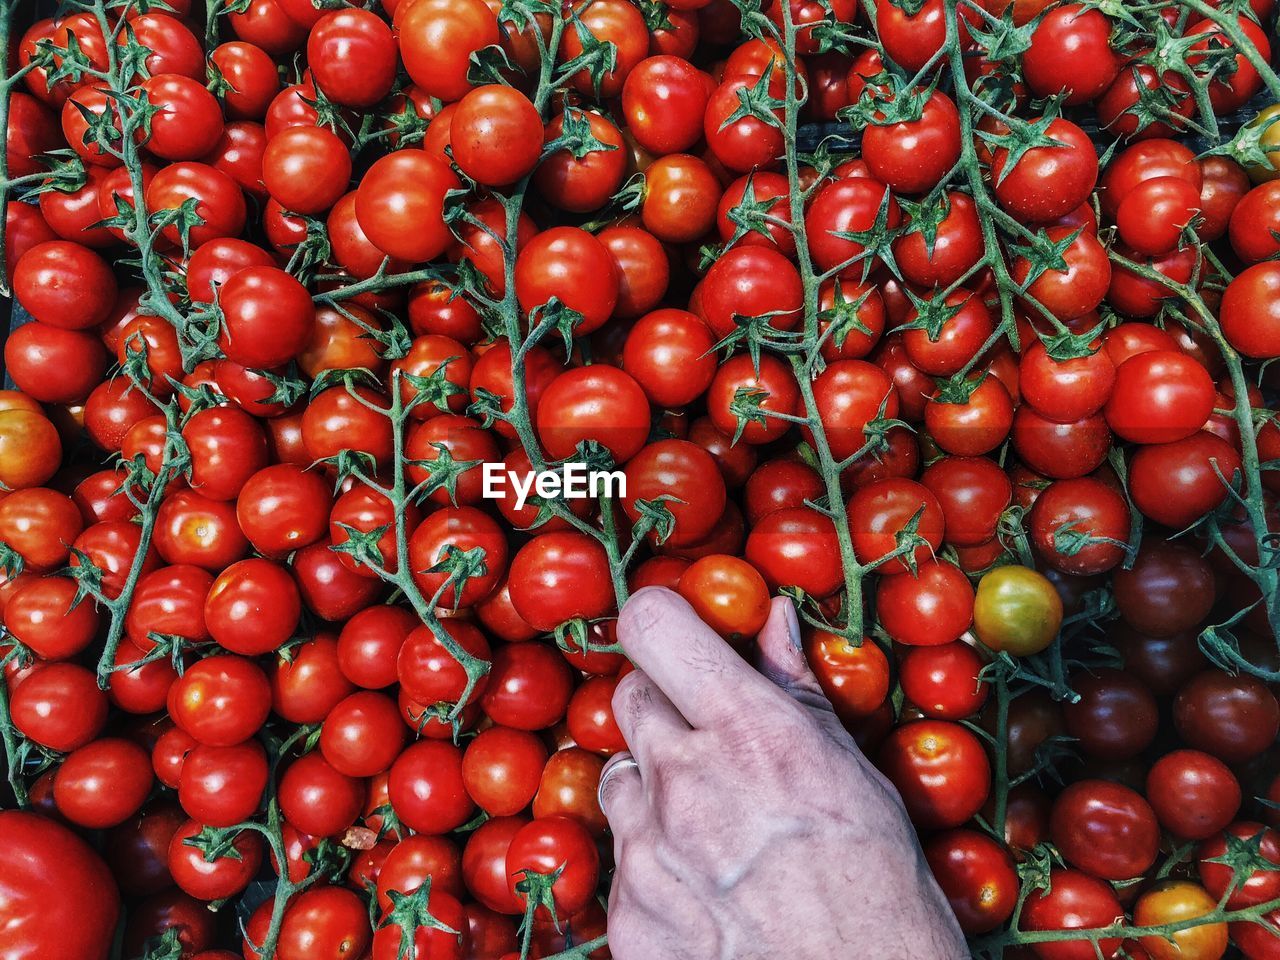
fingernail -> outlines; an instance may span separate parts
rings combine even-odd
[[[785,614],[788,633],[793,646],[797,651],[801,651],[803,646],[800,625],[794,602],[788,599],[785,605]]]

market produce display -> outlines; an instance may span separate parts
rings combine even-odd
[[[840,718],[902,795],[929,862],[978,957],[1024,960],[1280,958],[1280,427],[1275,418],[1280,317],[1280,79],[1272,68],[1273,0],[866,0],[208,0],[68,0],[39,20],[26,0],[0,0],[2,287],[31,318],[6,336],[0,411],[0,733],[8,775],[0,821],[0,956],[34,958],[483,960],[604,958],[611,851],[596,792],[604,760],[625,748],[610,700],[628,666],[613,629],[619,607],[645,585],[675,589],[746,658],[777,594],[795,598],[811,665]]]

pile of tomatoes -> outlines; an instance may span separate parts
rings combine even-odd
[[[0,954],[76,960],[123,958],[453,960],[602,959],[611,851],[596,792],[605,759],[625,748],[610,701],[628,665],[613,635],[618,606],[645,585],[675,589],[746,658],[779,592],[798,602],[809,660],[842,721],[897,787],[976,956],[1052,960],[1280,958],[1279,472],[1272,361],[1280,356],[1279,80],[1269,67],[1273,0],[1174,0],[1146,5],[928,0],[392,0],[348,6],[304,0],[85,0],[30,25],[5,4],[4,275],[32,320],[9,333],[3,360],[16,389],[0,392],[0,719],[10,792],[0,817]],[[519,497],[514,486],[570,462],[621,475],[624,491]]]

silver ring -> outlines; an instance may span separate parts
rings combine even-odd
[[[630,752],[622,752],[610,759],[602,770],[597,792],[597,798],[598,804],[603,812],[605,807],[604,798],[604,791],[607,784],[619,771],[634,769],[639,773],[640,767],[639,763]]]

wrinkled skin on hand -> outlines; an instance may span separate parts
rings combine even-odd
[[[609,911],[610,948],[616,960],[856,960],[959,960],[969,957],[962,935],[928,868],[899,797],[841,726],[804,659],[794,607],[787,598],[776,599],[759,641],[762,672],[756,672],[671,591],[651,587],[636,594],[621,612],[617,636],[638,669],[621,682],[614,698],[615,714],[640,770],[624,762],[606,775],[601,797],[613,830],[617,864]]]

